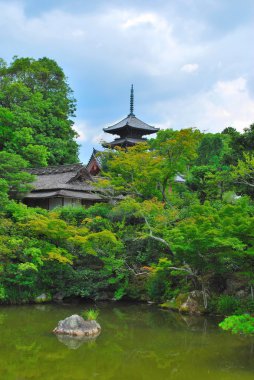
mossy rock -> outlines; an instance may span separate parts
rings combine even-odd
[[[178,311],[178,308],[176,304],[176,302],[173,298],[173,300],[167,301],[159,305],[161,307],[164,309],[170,309],[168,310]]]
[[[192,314],[201,315],[199,314],[204,314],[206,311],[203,304],[203,296],[201,291],[192,291],[192,292],[185,294],[181,294],[177,297],[176,302],[178,309],[181,313]]]
[[[175,302],[175,304],[178,309],[179,309],[182,304],[187,301],[189,294],[190,293],[181,293],[176,297]]]
[[[52,296],[48,293],[43,293],[41,294],[34,299],[34,302],[37,303],[44,303],[52,301]]]

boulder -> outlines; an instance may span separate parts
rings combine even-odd
[[[180,295],[177,297],[176,302],[178,305],[178,310],[183,313],[199,315],[204,314],[206,310],[205,310],[203,302],[203,295],[202,291],[193,291],[189,293],[184,295]]]
[[[53,300],[57,302],[62,302],[64,298],[64,294],[61,292],[59,292],[53,295]]]
[[[229,278],[226,281],[226,289],[224,290],[224,294],[231,295],[235,296],[237,292],[242,290],[246,292],[247,291],[248,293],[248,285],[246,280],[247,279],[240,275],[236,275]]]
[[[66,319],[59,321],[58,325],[53,331],[53,333],[57,334],[61,334],[75,336],[84,336],[91,337],[96,336],[100,334],[101,328],[99,324],[94,320],[88,321],[83,319],[81,316],[77,315],[73,315],[71,316],[66,318]]]
[[[37,296],[34,300],[35,303],[42,303],[49,302],[53,299],[52,298],[50,294],[42,293],[41,295]]]
[[[239,298],[243,299],[248,297],[248,293],[247,290],[243,289],[238,291],[235,293],[235,295],[238,299]]]
[[[159,305],[160,307],[164,309],[168,309],[174,311],[178,311],[179,309],[177,305],[176,306],[176,302],[175,299],[173,299],[168,301],[167,301]]]

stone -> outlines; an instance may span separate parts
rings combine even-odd
[[[199,309],[199,305],[197,301],[190,296],[188,296],[187,300],[182,304],[180,305],[179,310],[181,312],[191,314],[201,314],[200,310]]]
[[[235,295],[237,296],[235,297],[241,298],[245,298],[249,295],[248,294],[244,289],[237,291]]]
[[[237,277],[233,277],[226,280],[226,288],[224,292],[224,294],[233,295],[235,295],[237,291],[241,290],[246,288],[246,280],[236,276]]]
[[[64,294],[60,292],[57,293],[53,295],[53,300],[57,302],[62,302],[64,298]]]
[[[160,307],[164,309],[168,309],[173,311],[177,311],[179,310],[177,304],[176,306],[176,302],[175,299],[173,299],[168,301],[167,301],[159,305]]]
[[[180,295],[177,297],[176,302],[178,305],[178,309],[180,312],[189,314],[193,315],[197,315],[204,314],[205,310],[203,300],[203,295],[202,291],[193,291],[189,293],[184,295]],[[181,296],[183,297],[178,297]]]
[[[50,294],[42,293],[42,294],[38,296],[34,299],[35,303],[40,303],[49,302],[53,299],[52,298]]]
[[[91,337],[96,336],[100,334],[101,328],[99,324],[94,320],[88,321],[83,319],[81,316],[77,315],[73,315],[65,319],[58,322],[58,326],[53,330],[53,333],[57,334],[61,334],[75,336],[84,336]]]

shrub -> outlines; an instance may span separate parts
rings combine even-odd
[[[88,309],[88,310],[83,312],[82,315],[84,318],[85,319],[90,321],[95,320],[98,318],[99,314],[99,310],[97,309]]]
[[[151,274],[149,278],[147,284],[147,289],[149,298],[153,301],[158,302],[162,302],[172,298],[171,283],[172,282],[168,279],[168,275],[166,272],[160,271],[156,273]]]
[[[219,325],[222,329],[226,331],[230,331],[234,334],[240,333],[241,334],[250,335],[254,333],[254,317],[253,317],[248,314],[244,314],[242,315],[233,315],[224,319]]]
[[[76,207],[68,206],[64,206],[66,207],[57,208],[53,210],[56,211],[61,219],[68,223],[76,225],[80,225],[84,218],[85,219],[87,215],[87,212],[85,208],[81,206],[74,206]]]
[[[5,300],[6,296],[5,290],[3,286],[0,284],[0,302]]]
[[[218,300],[217,305],[217,311],[221,314],[226,315],[230,315],[236,312],[240,305],[240,300],[234,297],[235,296],[225,295],[221,295]]]
[[[254,300],[248,297],[249,298],[241,299],[240,304],[236,310],[235,314],[239,315],[242,314],[248,313],[249,314],[253,314],[254,312]]]

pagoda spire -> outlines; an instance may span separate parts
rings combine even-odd
[[[113,135],[117,135],[120,137],[115,138],[115,140],[109,143],[105,143],[104,147],[105,146],[114,149],[116,146],[125,148],[132,146],[139,143],[146,142],[147,139],[143,136],[149,135],[155,133],[159,131],[159,129],[147,124],[141,120],[137,118],[134,114],[134,89],[132,83],[130,94],[130,112],[127,117],[113,125],[102,129],[105,132]]]
[[[134,91],[133,84],[131,85],[130,100],[130,112],[129,116],[135,116],[134,113]]]

